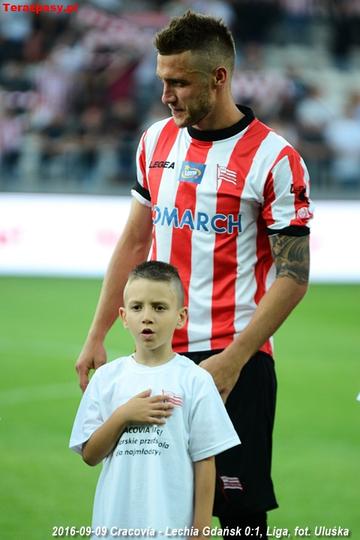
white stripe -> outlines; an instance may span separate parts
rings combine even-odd
[[[183,403],[181,399],[176,399],[171,397],[166,401],[168,401],[173,404],[175,405],[182,406]]]
[[[192,263],[189,288],[189,310],[188,325],[189,351],[204,350],[211,350],[210,340],[212,329],[211,307],[212,291],[212,283],[213,279],[208,277],[213,275],[213,253],[214,249],[215,235],[208,234],[208,238],[204,242],[204,237],[207,233],[199,231],[193,231],[192,236],[192,251],[191,255]],[[210,158],[213,154],[213,147],[209,150],[206,168],[201,182],[197,188],[197,194],[195,208],[195,213],[202,212],[211,215],[216,214],[216,198],[210,194],[216,189],[216,175],[212,175],[212,168],[209,164]],[[201,193],[201,197],[197,196]]]
[[[263,201],[263,193],[266,180],[273,164],[276,158],[284,147],[289,145],[283,138],[270,131],[267,136],[263,139],[256,152],[246,180],[245,189],[246,187],[245,197],[254,199],[262,203]]]
[[[136,170],[138,183],[143,187],[146,188],[145,182],[140,165],[140,157],[143,146],[145,149],[145,174],[147,175],[149,166],[151,162],[153,153],[155,149],[160,135],[162,130],[165,126],[172,118],[166,118],[155,123],[146,131],[142,135],[137,148],[136,156],[137,172]]]
[[[236,489],[243,490],[243,487],[238,477],[233,477],[221,476],[223,483],[225,489]]]
[[[302,167],[304,171],[304,178],[306,189],[306,193],[305,191],[306,196],[309,200],[309,210],[313,215],[314,213],[314,206],[311,200],[309,199],[310,195],[310,179],[308,170],[304,161],[302,157],[300,155],[300,160]],[[310,221],[307,223],[307,227],[311,227],[312,220],[308,220]]]
[[[140,163],[140,156],[142,152],[143,144],[143,140],[145,139],[146,131],[142,136],[140,140],[137,148],[136,155],[137,171],[136,169],[137,175],[137,180],[140,185],[145,188],[145,183],[143,175],[141,170]]]
[[[254,247],[256,240],[256,225],[258,205],[254,204],[247,200],[242,200],[240,212],[248,221],[242,220],[243,231],[237,236],[237,276],[235,290],[235,319],[234,323],[235,331],[235,337],[243,330],[248,323],[256,307],[254,297],[256,290],[256,282],[254,272],[256,261],[256,251]],[[251,215],[251,223],[248,217]],[[246,210],[244,213],[244,206],[246,206]]]
[[[242,216],[242,232],[237,239],[238,275],[236,282],[236,291],[235,336],[243,330],[248,323],[256,307],[254,298],[257,287],[255,276],[255,267],[257,260],[256,244],[257,228],[257,222],[263,201],[263,190],[271,167],[275,159],[283,147],[287,144],[285,140],[270,132],[259,146],[247,175],[241,197],[241,203],[240,212]],[[266,283],[270,285],[270,280]]]
[[[192,300],[189,304],[189,318],[188,333],[190,345],[189,351],[211,350],[212,320],[212,298],[213,290],[214,252],[216,235],[212,233],[207,233],[200,231],[194,231],[192,235],[192,263],[191,278],[188,297]],[[226,147],[223,140],[221,145],[215,142],[208,152],[206,169],[201,183],[197,189],[197,196],[195,212],[203,212],[211,216],[216,214],[217,199],[216,195],[217,189],[217,164],[227,165],[238,138],[232,138],[227,141]],[[204,242],[204,235],[208,236]],[[209,338],[204,340],[205,336]]]
[[[281,229],[289,226],[291,221],[296,217],[295,212],[295,194],[290,191],[293,180],[292,173],[288,157],[286,156],[273,168],[274,186],[275,200],[272,206],[272,215],[275,222],[271,227],[275,229]]]
[[[163,209],[166,205],[170,209],[175,207],[176,196],[179,185],[178,179],[180,175],[181,166],[187,152],[189,145],[184,136],[184,130],[180,130],[174,144],[167,158],[168,161],[175,161],[175,169],[163,169],[163,172],[159,188],[157,204]],[[159,229],[161,226],[161,233],[157,234],[157,227],[155,227],[155,234],[157,250],[157,259],[166,262],[170,262],[172,240],[173,228],[166,225],[162,226],[158,225]]]

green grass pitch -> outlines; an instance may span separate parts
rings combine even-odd
[[[46,540],[52,537],[53,526],[89,526],[94,489],[99,469],[86,467],[78,456],[67,450],[69,434],[80,395],[74,370],[74,362],[83,342],[98,296],[101,281],[93,280],[1,277],[0,282],[0,351],[1,363],[0,392],[0,448],[1,478],[0,501],[0,536],[5,540]],[[355,400],[360,388],[359,365],[360,285],[312,285],[305,299],[276,335],[276,361],[279,386],[276,424],[274,436],[273,472],[280,508],[269,515],[269,525],[294,531],[296,526],[310,528],[312,538],[315,526],[351,528],[353,540],[360,538],[359,490],[360,486],[360,402]],[[110,359],[132,351],[131,340],[118,322],[108,336],[107,345]]]

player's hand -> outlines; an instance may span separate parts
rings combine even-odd
[[[224,402],[225,403],[230,393],[234,387],[240,375],[241,368],[239,367],[237,362],[234,362],[224,351],[214,355],[202,361],[199,365],[211,374],[218,390]]]
[[[103,343],[99,342],[95,343],[87,340],[79,356],[75,365],[75,368],[78,374],[79,379],[79,383],[82,390],[84,392],[89,382],[89,374],[90,370],[97,369],[102,365],[106,363],[107,358],[105,349]]]
[[[169,417],[171,416],[174,405],[168,401],[168,396],[164,394],[155,396],[151,396],[151,389],[142,392],[132,398],[121,407],[126,423],[133,423],[164,424]]]

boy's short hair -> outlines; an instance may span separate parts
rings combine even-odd
[[[152,281],[168,282],[173,284],[177,293],[180,305],[183,306],[184,302],[184,290],[178,270],[173,265],[160,261],[146,261],[136,266],[130,273],[128,279],[128,283],[136,279],[146,279]]]
[[[161,30],[155,35],[154,44],[160,55],[167,55],[178,54],[186,51],[190,51],[194,53],[198,52],[206,65],[205,67],[209,73],[216,67],[224,64],[233,72],[235,60],[235,43],[231,32],[221,19],[217,19],[213,17],[196,13],[189,10],[183,15],[179,17],[174,17],[170,22],[168,26]]]

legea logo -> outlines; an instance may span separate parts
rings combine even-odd
[[[180,173],[179,181],[200,184],[203,177],[206,166],[206,164],[192,162],[188,161],[183,161]]]

